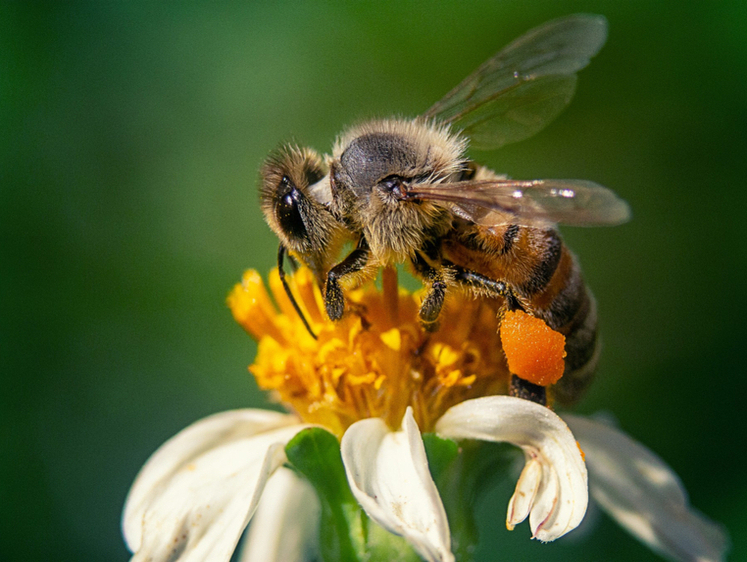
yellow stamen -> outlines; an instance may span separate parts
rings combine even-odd
[[[380,337],[383,343],[388,347],[394,351],[400,351],[402,343],[401,333],[396,327],[383,333]]]
[[[326,317],[323,298],[309,271],[303,268],[289,278],[292,290],[318,339],[311,337],[290,302],[274,270],[268,279],[274,306],[257,272],[248,271],[230,293],[228,303],[236,320],[258,343],[258,354],[250,369],[261,388],[273,391],[280,401],[293,410],[306,422],[320,424],[339,436],[351,424],[363,418],[380,417],[396,430],[407,407],[412,406],[421,431],[431,431],[436,420],[450,407],[467,399],[507,392],[509,376],[499,336],[496,303],[487,299],[474,299],[452,291],[440,317],[440,329],[434,333],[424,331],[419,324],[418,313],[421,296],[398,288],[395,270],[385,270],[382,279],[383,292],[372,284],[346,292],[346,313],[340,321],[332,322]]]

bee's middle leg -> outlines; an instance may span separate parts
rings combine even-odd
[[[367,243],[365,239],[361,238],[356,249],[351,252],[343,261],[332,267],[328,273],[325,288],[325,308],[330,319],[334,321],[339,320],[343,315],[345,308],[345,301],[344,294],[340,285],[340,279],[345,276],[360,271],[365,268],[369,261],[370,255],[370,251]]]
[[[418,274],[429,283],[428,291],[421,305],[419,312],[419,319],[424,330],[432,332],[438,330],[438,318],[443,307],[446,294],[447,284],[444,267],[432,267],[421,254],[417,254],[411,263]]]

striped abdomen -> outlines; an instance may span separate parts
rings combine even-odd
[[[442,250],[444,259],[488,278],[506,283],[513,292],[526,312],[543,319],[550,327],[566,336],[565,376],[553,387],[553,396],[562,404],[578,399],[591,380],[598,356],[597,319],[595,302],[584,282],[576,259],[563,243],[557,230],[553,228],[535,228],[513,225],[487,227],[457,220],[456,228],[443,240]],[[487,291],[484,296],[492,296]]]

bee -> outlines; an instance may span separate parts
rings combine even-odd
[[[585,284],[575,256],[565,246],[555,225],[615,225],[626,221],[630,214],[627,204],[606,187],[584,180],[514,180],[473,162],[465,156],[467,145],[490,150],[529,137],[551,122],[569,102],[574,92],[578,73],[605,43],[607,26],[604,17],[579,14],[551,21],[526,33],[493,56],[419,118],[370,120],[341,133],[330,156],[323,157],[307,149],[287,147],[268,159],[262,169],[261,201],[266,220],[280,239],[278,262],[282,278],[283,259],[287,252],[309,265],[323,289],[327,314],[336,321],[345,313],[344,289],[372,276],[382,267],[408,262],[427,287],[418,316],[425,329],[435,330],[447,292],[457,287],[496,301],[499,311],[520,309],[544,320],[551,328],[566,335],[566,371],[554,389],[554,397],[563,404],[577,399],[590,380],[599,350],[595,301]],[[545,403],[544,389],[513,376],[511,393]],[[340,263],[334,263],[345,241],[356,246]]]

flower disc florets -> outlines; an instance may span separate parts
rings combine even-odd
[[[316,340],[309,334],[284,291],[276,269],[268,278],[274,304],[259,274],[248,270],[227,298],[235,320],[258,342],[258,353],[254,364],[249,367],[261,388],[274,391],[281,402],[294,410],[304,421],[321,425],[339,436],[353,423],[361,419],[376,417],[384,419],[391,428],[398,428],[407,406],[412,406],[417,423],[423,431],[431,431],[436,420],[450,407],[471,398],[507,393],[509,375],[497,330],[496,306],[487,299],[478,300],[456,293],[451,295],[442,312],[440,330],[431,333],[423,330],[418,320],[420,296],[397,287],[396,276],[392,270],[385,271],[382,291],[372,283],[347,293],[347,314],[338,322],[331,322],[325,314],[323,298],[308,269],[300,269],[290,280],[293,293],[317,336]]]

